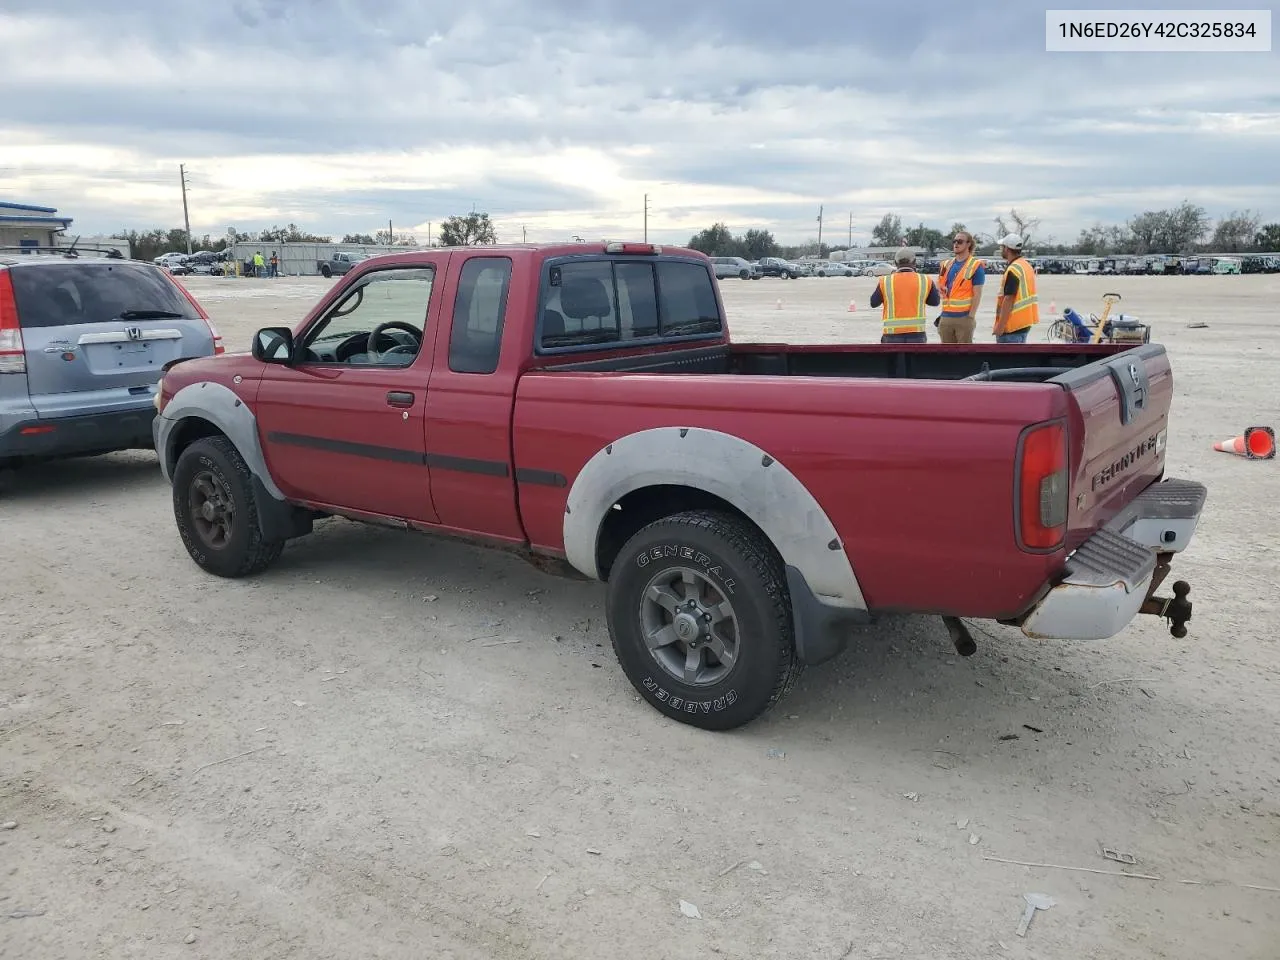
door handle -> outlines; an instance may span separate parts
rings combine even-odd
[[[398,407],[412,407],[416,396],[411,392],[405,391],[391,391],[386,394],[386,399],[389,406]]]

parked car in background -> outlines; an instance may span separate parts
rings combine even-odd
[[[791,279],[797,279],[800,275],[799,270],[792,262],[776,257],[764,257],[759,262],[761,274],[766,277],[779,277]]]
[[[368,258],[367,254],[356,252],[340,251],[332,254],[328,260],[317,260],[317,270],[325,278],[337,275],[344,275],[354,267]]]
[[[1245,256],[1242,261],[1241,273],[1271,273],[1280,272],[1280,257],[1261,255]]]
[[[121,258],[72,256],[51,252],[47,255],[9,255],[0,250],[0,466],[11,467],[34,461],[152,447],[153,394],[167,364],[223,353],[222,341],[201,305],[160,265]]]
[[[178,252],[167,252],[154,258],[154,263],[167,269],[185,265],[187,258],[186,254]]]
[[[1220,275],[1233,275],[1242,273],[1242,264],[1240,258],[1228,257],[1214,258],[1212,266],[1212,273]]]
[[[736,277],[744,280],[751,279],[754,273],[752,266],[748,261],[740,257],[714,257],[710,259],[717,279]]]
[[[854,268],[848,264],[836,261],[816,261],[813,268],[813,274],[818,277],[853,277],[856,272]]]

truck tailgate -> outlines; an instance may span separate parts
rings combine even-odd
[[[1172,372],[1163,344],[1147,344],[1098,360],[1054,379],[1068,390],[1071,399],[1068,429],[1071,440],[1070,461],[1073,469],[1068,517],[1068,549],[1072,549],[1110,520],[1164,472],[1167,421],[1173,392]]]

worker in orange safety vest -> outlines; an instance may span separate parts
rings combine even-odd
[[[941,301],[939,290],[932,278],[915,271],[915,257],[912,251],[904,247],[895,256],[896,272],[878,278],[877,285],[870,298],[870,307],[882,307],[882,330],[881,343],[926,343],[926,306],[938,306]]]
[[[1011,233],[1001,238],[998,242],[1003,257],[1008,265],[1002,279],[1001,290],[997,300],[996,316],[993,332],[998,343],[1025,342],[1031,327],[1039,321],[1038,297],[1035,270],[1022,253],[1024,242],[1021,236]]]
[[[975,242],[971,233],[963,230],[957,232],[952,242],[953,256],[941,264],[937,282],[942,292],[942,312],[935,324],[938,328],[941,341],[945,343],[971,343],[976,329],[976,315],[980,305],[986,276],[983,262],[975,256]]]

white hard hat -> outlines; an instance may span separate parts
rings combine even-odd
[[[1022,248],[1024,242],[1022,237],[1014,233],[1010,233],[1000,238],[997,242],[1000,247],[1006,247],[1018,250]]]

